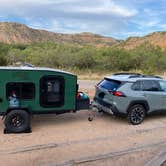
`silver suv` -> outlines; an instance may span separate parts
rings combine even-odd
[[[133,124],[134,125],[140,124],[144,119],[146,115],[155,111],[162,111],[166,113],[166,80],[158,76],[149,76],[133,73],[118,73],[108,77],[106,77],[100,82],[96,85],[96,91],[95,95],[94,100],[92,103],[92,106],[100,111],[107,112],[116,115],[127,115],[129,122]]]

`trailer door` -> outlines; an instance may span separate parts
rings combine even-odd
[[[65,82],[63,77],[59,76],[45,76],[41,78],[40,83],[40,105],[43,107],[60,107],[64,105],[64,84]]]

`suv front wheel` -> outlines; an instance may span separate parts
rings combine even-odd
[[[138,125],[138,124],[142,123],[145,118],[146,114],[146,110],[145,109],[142,105],[138,104],[137,104],[135,105],[134,105],[129,108],[128,117],[129,122],[134,125]]]

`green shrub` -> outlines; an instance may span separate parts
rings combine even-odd
[[[15,64],[17,62],[26,62],[31,63],[37,66],[43,66],[55,68],[62,68],[68,70],[77,70],[86,71],[90,70],[97,71],[130,71],[137,70],[142,71],[145,73],[151,74],[157,72],[161,72],[166,70],[166,49],[162,49],[158,47],[152,45],[148,43],[144,43],[141,45],[131,50],[122,49],[113,47],[105,48],[96,48],[89,46],[82,46],[70,44],[50,42],[43,43],[35,43],[27,45],[18,44],[10,45],[0,43],[0,65]]]

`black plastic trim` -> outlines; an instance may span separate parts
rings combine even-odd
[[[72,110],[50,110],[52,111],[48,110],[50,111],[33,111],[32,113],[33,115],[44,114],[58,114],[56,115],[61,114],[72,112]],[[73,112],[76,112],[76,110],[73,110]]]
[[[106,102],[99,98],[95,97],[94,100],[96,102],[103,106],[108,108],[111,109],[114,114],[121,114],[117,108],[117,107],[111,104]],[[122,112],[122,114],[123,114],[123,113]]]
[[[49,110],[47,111],[33,111],[29,113],[32,115],[41,115],[44,114],[42,115],[47,114],[56,114],[57,115],[71,112],[76,112],[81,110]],[[0,112],[0,116],[5,116],[8,112]],[[10,110],[9,108],[9,111],[11,111],[17,109],[21,109],[26,110],[23,108],[18,107],[20,108],[14,108]]]
[[[137,104],[142,104],[145,108],[148,113],[149,107],[149,105],[147,101],[145,100],[133,100],[135,101],[131,101],[127,109],[127,113],[129,109],[129,108],[134,105]]]
[[[112,105],[111,104],[106,102],[99,98],[95,97],[94,100],[96,102],[103,106],[107,107],[108,108],[112,107]]]

